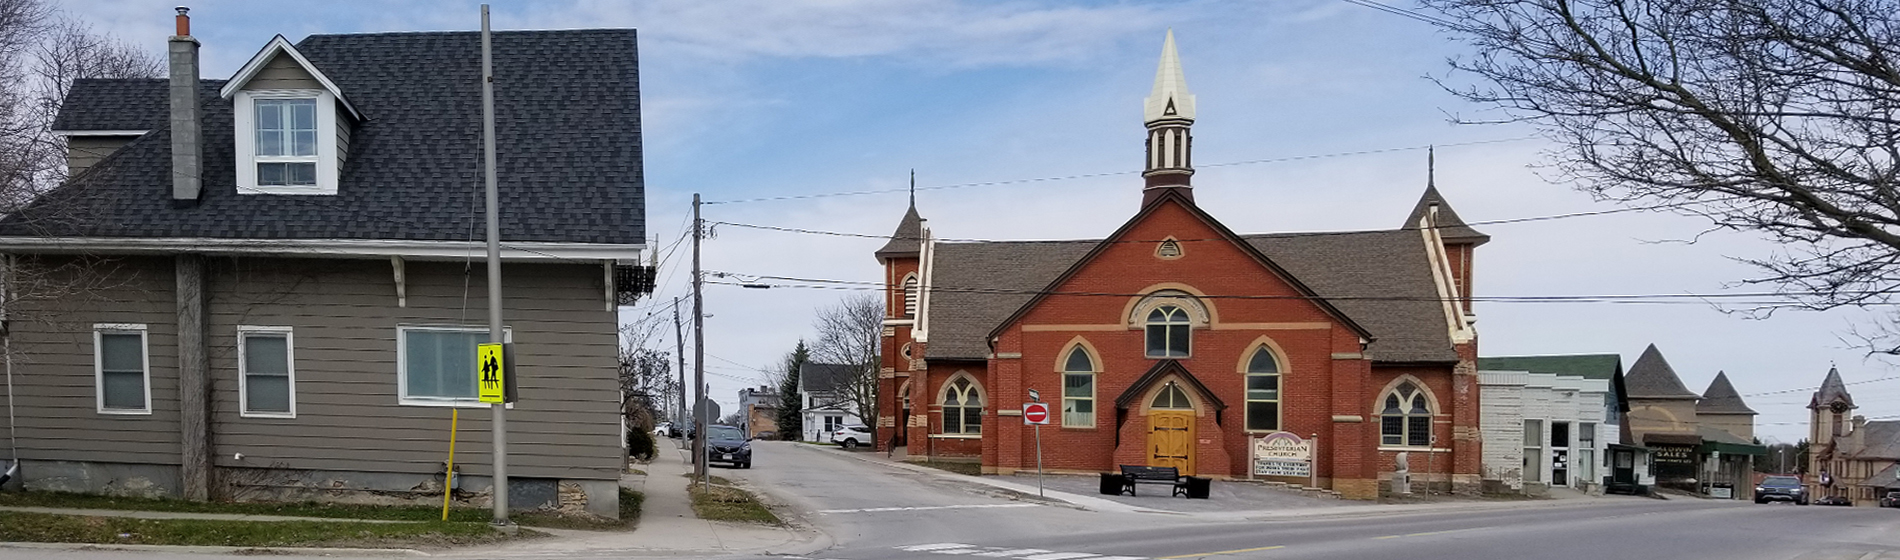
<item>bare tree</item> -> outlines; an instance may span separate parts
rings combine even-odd
[[[854,374],[836,388],[841,398],[848,402],[862,421],[871,427],[876,421],[876,396],[880,360],[879,345],[883,324],[884,311],[882,299],[872,294],[855,294],[844,298],[835,305],[818,311],[815,322],[816,338],[810,346],[811,362],[854,366]]]
[[[1476,57],[1451,60],[1455,75],[1476,76],[1475,84],[1440,83],[1457,96],[1502,110],[1502,121],[1532,122],[1559,147],[1548,154],[1560,176],[1601,199],[1658,207],[1707,219],[1714,229],[1758,232],[1786,247],[1777,254],[1744,258],[1765,272],[1742,282],[1769,285],[1803,308],[1890,303],[1900,281],[1900,133],[1900,52],[1900,9],[1890,0],[1421,0],[1444,15],[1439,24],[1477,49]]]
[[[643,321],[626,325],[621,328],[621,342],[619,350],[619,382],[622,399],[623,416],[630,430],[650,432],[654,429],[658,418],[663,417],[667,405],[674,402],[681,385],[671,374],[671,354],[654,348],[658,343],[657,322]]]
[[[94,33],[89,23],[60,15],[41,0],[0,0],[0,211],[11,212],[62,182],[65,176],[66,141],[52,134],[52,125],[74,80],[92,78],[155,78],[163,67],[161,57],[106,35]]]

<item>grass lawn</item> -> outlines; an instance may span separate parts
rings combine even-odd
[[[781,524],[780,520],[749,491],[729,485],[724,479],[713,477],[714,484],[704,489],[698,483],[693,483],[689,490],[694,511],[699,518],[709,520],[747,522],[766,524]]]
[[[161,520],[75,516],[0,511],[0,541],[259,547],[333,546],[352,547],[438,547],[488,544],[512,539],[544,536],[538,532],[523,530],[513,537],[491,529],[486,523],[452,522],[386,523],[345,522],[247,522],[212,520]]]
[[[906,461],[907,463],[922,466],[929,467],[961,474],[975,476],[982,476],[980,463],[944,461],[927,461],[919,460],[917,461]]]

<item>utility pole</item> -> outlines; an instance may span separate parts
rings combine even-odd
[[[675,296],[673,308],[676,331],[676,346],[679,364],[678,407],[674,415],[675,428],[683,430],[685,425],[689,409],[686,405],[686,394],[687,390],[686,375],[686,360],[683,347],[683,334],[679,310],[679,297]]]
[[[489,342],[497,344],[504,343],[501,300],[501,267],[499,247],[498,191],[496,173],[496,155],[495,122],[489,6],[484,3],[481,8],[482,95],[484,160],[486,211]],[[506,402],[491,403],[492,419],[493,484],[492,489],[493,517],[491,524],[502,527],[512,526],[509,519],[506,444]]]
[[[701,216],[701,196],[696,192],[693,199],[693,241],[692,256],[693,308],[695,335],[695,357],[694,361],[695,377],[694,387],[696,392],[694,407],[696,419],[695,428],[697,435],[693,442],[693,452],[695,464],[695,475],[702,479],[702,488],[706,483],[707,473],[706,448],[705,443],[710,422],[705,416],[710,412],[705,394],[703,325],[704,319],[702,290],[703,278],[700,258],[701,242],[705,232]]]

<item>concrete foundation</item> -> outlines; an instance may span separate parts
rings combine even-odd
[[[216,477],[215,499],[258,502],[291,502],[312,501],[380,505],[440,505],[443,494],[443,474],[335,471],[252,468],[219,468]],[[21,481],[24,489],[155,498],[181,498],[180,469],[174,465],[164,465],[28,460],[22,464]],[[509,505],[514,511],[557,510],[617,519],[619,514],[618,482],[613,480],[566,480],[514,477],[509,480]],[[493,482],[489,476],[455,476],[451,500],[460,507],[492,508]]]

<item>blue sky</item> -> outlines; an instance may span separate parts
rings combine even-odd
[[[1194,127],[1197,199],[1240,233],[1398,227],[1426,184],[1424,145],[1439,145],[1436,184],[1467,221],[1496,220],[1615,209],[1538,174],[1547,145],[1528,126],[1453,126],[1447,116],[1487,116],[1424,78],[1446,75],[1445,59],[1466,53],[1424,23],[1333,0],[1130,2],[961,2],[949,0],[702,1],[698,0],[494,2],[496,30],[634,26],[640,33],[650,235],[665,247],[681,237],[693,192],[715,201],[901,188],[916,168],[919,208],[940,237],[1000,239],[1098,237],[1113,231],[1137,209],[1142,135],[1140,102],[1151,86],[1163,34],[1173,28],[1200,115]],[[1690,389],[1701,391],[1723,369],[1758,412],[1758,434],[1787,442],[1805,436],[1807,392],[1760,394],[1816,386],[1832,362],[1839,365],[1867,416],[1900,415],[1900,381],[1889,364],[1867,359],[1840,337],[1870,316],[1862,311],[1788,312],[1753,321],[1693,302],[1673,305],[1487,303],[1477,309],[1482,354],[1620,353],[1628,366],[1648,343],[1657,343]],[[1775,245],[1745,234],[1709,234],[1695,218],[1641,212],[1479,227],[1495,239],[1479,251],[1475,288],[1482,295],[1682,294],[1720,292],[1756,272],[1732,259],[1771,253]],[[296,41],[312,33],[478,29],[478,3],[443,1],[365,2],[202,1],[190,3],[208,77],[226,77],[277,33]],[[761,383],[758,372],[810,333],[810,314],[844,292],[708,286],[707,367],[714,396],[730,409],[740,387]],[[726,226],[703,249],[707,270],[862,281],[880,279],[875,239],[779,233]],[[707,220],[886,235],[905,210],[905,194],[893,193],[707,205]],[[157,53],[170,31],[173,0],[67,1],[67,12]],[[658,303],[684,293],[686,251],[668,252]],[[625,322],[671,315],[666,306],[645,302],[622,311]]]

